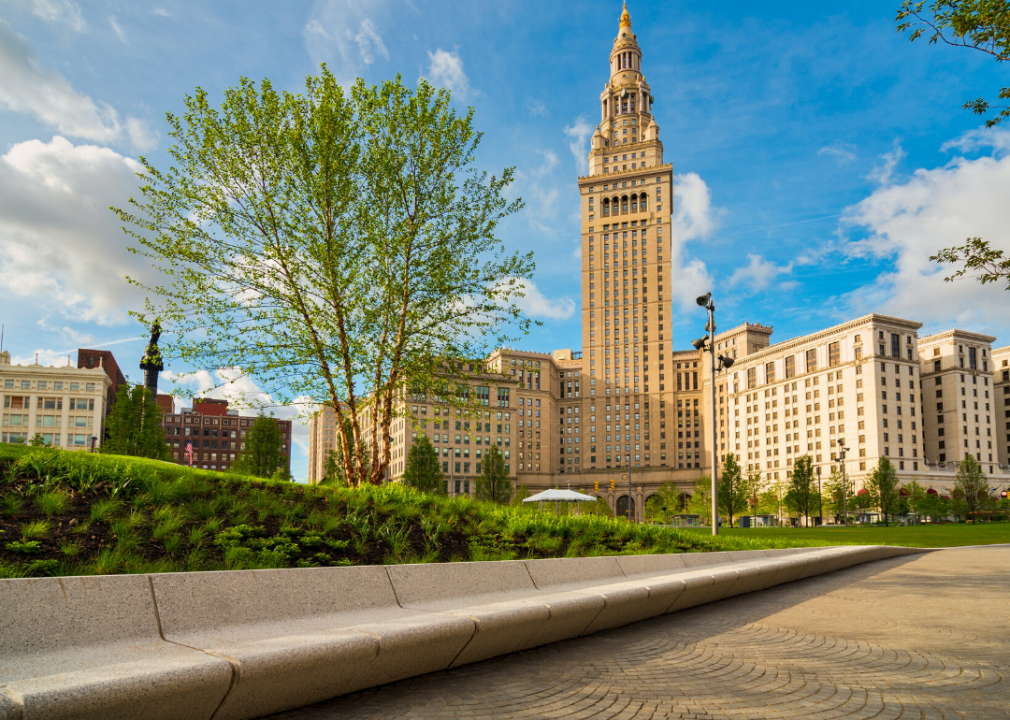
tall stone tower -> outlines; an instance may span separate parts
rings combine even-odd
[[[677,468],[674,442],[665,440],[667,418],[672,429],[674,378],[668,331],[670,319],[670,217],[673,209],[672,166],[664,163],[658,125],[653,116],[654,97],[643,72],[642,54],[625,4],[609,59],[610,75],[600,96],[601,121],[591,141],[588,176],[577,179],[581,195],[582,237],[583,420],[589,415],[589,443],[583,438],[581,471],[628,467],[649,468]]]

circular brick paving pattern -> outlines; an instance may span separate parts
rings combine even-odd
[[[366,718],[579,718],[608,719],[671,718],[752,720],[759,718],[818,720],[844,718],[985,720],[1010,717],[1010,547],[949,550],[881,561],[586,637],[373,689],[328,702],[271,716],[271,720],[336,720]]]

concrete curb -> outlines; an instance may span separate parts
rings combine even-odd
[[[889,546],[841,546],[760,551],[495,562],[5,580],[0,582],[0,720],[179,719],[244,720],[302,706],[366,688],[544,645],[876,560],[932,550]]]

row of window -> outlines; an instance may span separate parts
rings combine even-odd
[[[10,379],[5,379],[3,387],[6,389],[19,389],[28,390],[33,388],[43,391],[51,390],[56,391],[60,391],[67,390],[71,392],[94,392],[96,389],[96,383],[92,382],[84,383],[79,382],[47,381],[42,380],[36,381],[25,380],[17,381]]]

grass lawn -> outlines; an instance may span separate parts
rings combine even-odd
[[[739,538],[793,541],[800,545],[805,541],[819,541],[811,544],[824,544],[897,545],[913,547],[945,547],[1010,543],[1010,522],[973,524],[925,524],[914,526],[894,526],[890,527],[864,526],[809,528],[761,528],[757,529],[721,528],[720,535],[727,538]],[[689,528],[689,532],[710,535],[710,528]]]

